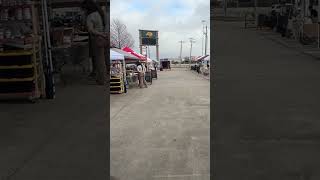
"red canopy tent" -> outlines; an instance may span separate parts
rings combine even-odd
[[[122,50],[132,54],[133,55],[137,57],[142,61],[147,61],[147,58],[144,56],[134,51],[130,48],[128,47],[124,47]]]

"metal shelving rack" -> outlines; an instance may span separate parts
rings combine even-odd
[[[112,93],[119,94],[124,93],[124,84],[123,77],[121,76],[117,77],[114,77],[110,78],[110,93]]]
[[[45,79],[43,70],[42,55],[42,50],[41,43],[42,45],[42,40],[40,32],[40,20],[39,16],[40,4],[36,1],[31,1],[30,3],[21,5],[14,5],[6,6],[0,5],[0,9],[9,8],[17,8],[18,6],[29,7],[31,15],[31,19],[23,20],[15,20],[1,21],[0,24],[5,26],[5,23],[31,23],[32,29],[32,42],[26,45],[20,44],[9,43],[7,44],[20,50],[7,50],[0,53],[0,98],[4,99],[11,98],[26,98],[33,101],[46,95],[45,90]],[[9,39],[4,39],[4,45],[8,40]]]

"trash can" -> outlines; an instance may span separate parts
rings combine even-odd
[[[151,71],[149,71],[145,73],[145,77],[146,81],[152,84],[152,78]]]
[[[151,70],[151,74],[152,78],[158,79],[157,78],[157,71],[155,70]]]

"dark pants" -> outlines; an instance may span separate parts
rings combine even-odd
[[[92,51],[93,62],[93,66],[95,70],[96,76],[96,80],[99,85],[105,85],[107,82],[107,71],[105,53],[105,47],[101,47],[97,45],[98,43],[96,38],[92,38],[91,48],[93,48]]]
[[[95,74],[96,72],[96,61],[94,56],[91,57],[92,65],[92,72],[90,73]]]
[[[285,36],[287,31],[288,20],[288,16],[279,16],[278,32],[281,33],[282,36]]]
[[[94,55],[94,48],[93,39],[92,35],[89,34],[89,55],[91,59],[92,65],[92,70],[91,75],[97,74],[96,73],[96,61]]]

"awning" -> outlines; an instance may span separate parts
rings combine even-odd
[[[146,57],[134,51],[130,48],[128,47],[123,48],[122,50],[132,54],[133,55],[137,57],[142,61],[146,61],[148,59]]]
[[[139,60],[139,58],[127,52],[120,49],[114,48],[112,48],[110,49],[118,53],[123,55],[126,61],[127,60]]]
[[[154,62],[153,61],[152,59],[148,58],[147,57],[147,62],[150,63]]]
[[[124,55],[121,54],[117,52],[110,49],[110,61],[115,61],[119,60],[124,61]]]
[[[210,55],[204,55],[206,56],[201,56],[196,59],[196,61],[200,61],[204,59]]]

